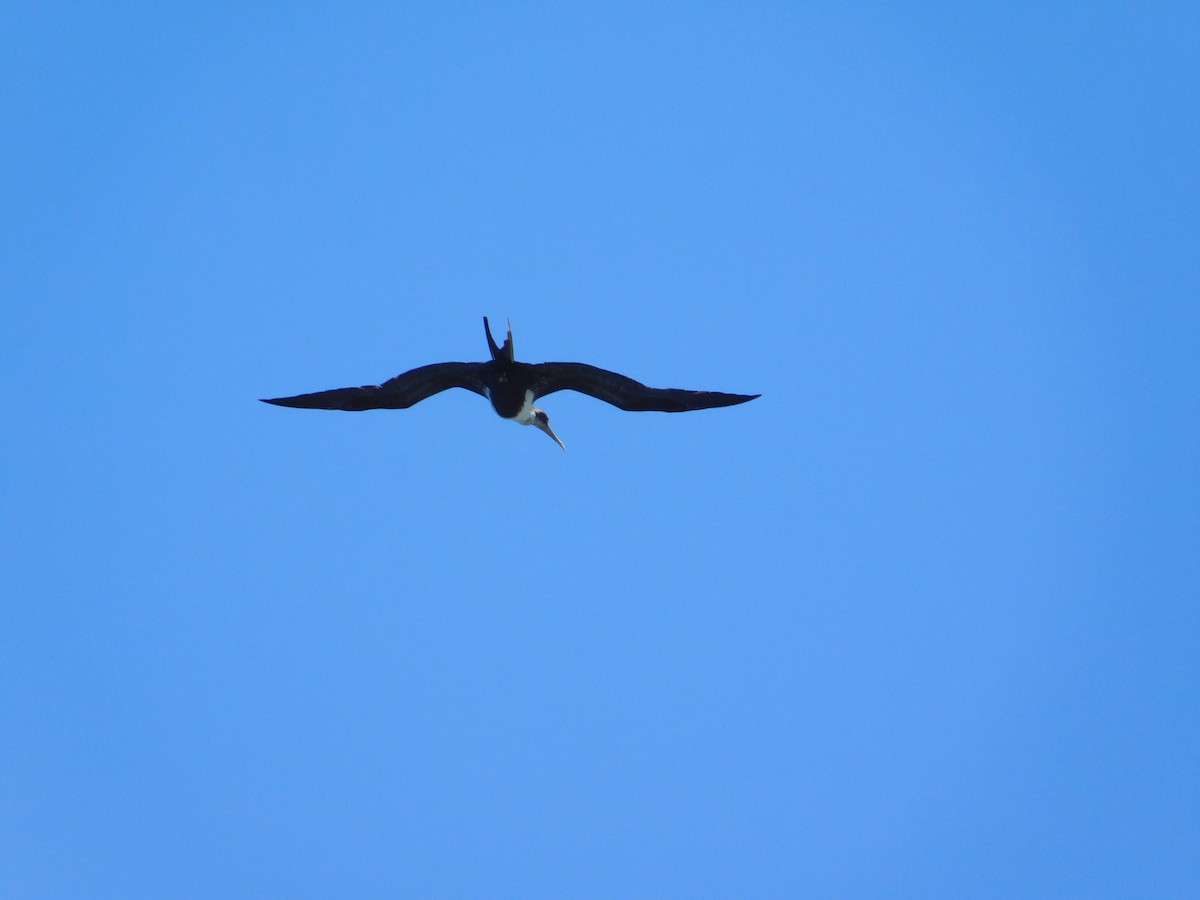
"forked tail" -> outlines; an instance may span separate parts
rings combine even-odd
[[[490,352],[493,360],[512,363],[514,360],[514,352],[511,328],[511,324],[509,323],[506,341],[502,347],[498,347],[492,335],[487,316],[483,317]]]

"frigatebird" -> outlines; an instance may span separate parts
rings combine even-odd
[[[678,412],[736,405],[762,396],[691,390],[651,388],[631,378],[586,364],[572,362],[516,363],[510,322],[504,346],[497,347],[485,315],[485,330],[492,359],[487,362],[444,362],[416,368],[377,385],[335,389],[261,401],[279,406],[350,411],[408,408],[433,395],[452,388],[465,388],[488,398],[499,417],[541,429],[565,450],[565,445],[550,428],[548,414],[534,405],[535,401],[556,391],[571,390],[587,394],[624,410]]]

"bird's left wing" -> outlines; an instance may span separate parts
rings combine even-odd
[[[582,363],[549,362],[530,366],[537,372],[533,388],[535,399],[560,390],[572,390],[586,394],[628,411],[654,411],[677,412],[728,406],[743,403],[756,398],[761,395],[745,395],[707,391],[651,388],[629,377]]]
[[[453,388],[464,388],[486,396],[482,378],[483,363],[446,362],[417,368],[397,376],[379,385],[335,389],[282,398],[264,399],[263,402],[290,407],[358,411],[373,409],[402,409],[407,408],[437,393]]]

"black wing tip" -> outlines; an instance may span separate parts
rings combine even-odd
[[[295,408],[336,408],[334,407],[320,407],[311,399],[312,395],[296,395],[298,396],[274,398],[260,398],[260,402],[282,407]]]
[[[727,393],[707,392],[712,395],[705,399],[713,401],[715,406],[730,406],[745,403],[757,399],[763,395],[759,394],[747,395]]]
[[[705,391],[680,391],[672,396],[665,397],[661,400],[649,401],[644,404],[635,404],[621,408],[639,411],[685,412],[729,407],[745,403],[758,398],[762,394],[746,395]]]

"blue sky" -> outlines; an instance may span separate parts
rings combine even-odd
[[[0,59],[0,323],[5,337],[0,673],[0,890],[6,896],[714,896],[1192,896],[1200,892],[1200,504],[1197,359],[1200,348],[1200,10],[1193,4],[855,5],[773,4],[336,4],[9,4]],[[684,415],[628,414],[576,394],[543,402],[568,449],[498,419],[480,397],[456,390],[404,411],[354,414],[270,408],[255,398],[376,382],[426,362],[485,357],[480,316],[512,320],[519,359],[590,361],[660,386],[763,393],[747,406]]]

